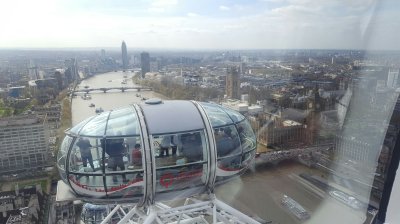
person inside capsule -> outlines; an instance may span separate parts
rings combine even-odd
[[[142,166],[142,157],[141,148],[140,144],[137,143],[132,151],[131,161],[132,161],[133,168],[140,167]]]
[[[114,170],[112,171],[117,171],[117,168],[120,168],[121,172],[125,170],[125,166],[123,158],[124,157],[126,153],[126,149],[124,145],[124,139],[122,138],[114,138],[110,139],[102,139],[101,142],[101,146],[109,156],[108,161],[108,168]],[[122,173],[123,182],[128,182],[125,173]],[[113,175],[113,181],[117,183],[117,176]]]
[[[82,139],[79,139],[76,145],[79,147],[80,151],[81,158],[83,165],[84,169],[87,168],[87,163],[89,162],[91,168],[94,173],[95,169],[93,162],[93,157],[91,151],[92,146],[90,143],[89,139],[85,138],[80,138]]]
[[[170,153],[169,152],[170,147],[172,150],[172,156],[176,156],[177,146],[175,142],[174,141],[175,136],[173,135],[167,135],[169,136],[164,136],[160,144],[160,157],[165,157],[163,156],[169,157]]]
[[[202,159],[203,154],[201,138],[200,133],[187,133],[189,134],[185,134],[181,135],[182,147],[182,153],[184,157],[185,157],[187,162],[196,162]]]

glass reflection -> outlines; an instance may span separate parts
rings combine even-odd
[[[109,115],[109,112],[104,112],[90,120],[82,129],[79,134],[81,135],[88,136],[102,136],[105,134],[105,130],[107,122],[107,119]]]
[[[220,168],[226,170],[240,169],[241,159],[241,154],[242,150],[240,146],[240,142],[238,134],[234,125],[229,125],[231,126],[222,127],[214,130],[217,150],[218,166]]]
[[[107,127],[106,135],[109,136],[114,136],[118,135],[119,136],[134,135],[138,135],[139,133],[139,127],[136,115],[133,109],[133,108],[128,107],[130,108],[119,109],[119,110],[112,111],[108,120]]]
[[[73,139],[69,136],[66,136],[63,141],[60,148],[59,152],[57,156],[57,164],[61,178],[65,181],[66,181],[66,172],[65,174],[66,169],[65,164],[66,166],[66,161],[69,148],[71,143]]]
[[[105,180],[106,180],[106,184],[107,196],[110,198],[119,198],[138,197],[143,195],[144,184],[143,183],[143,172],[138,172],[130,173],[118,171],[106,175]],[[123,173],[123,178],[121,178],[121,173]],[[124,179],[122,179],[125,178],[125,182]]]
[[[245,117],[243,115],[236,111],[234,111],[228,108],[223,108],[223,110],[227,113],[234,123],[236,123],[245,119]]]
[[[206,164],[200,163],[190,164],[183,166],[167,167],[165,168],[157,169],[156,174],[157,179],[156,182],[156,192],[165,192],[173,190],[184,189],[204,185],[206,168]]]
[[[72,187],[75,191],[76,192],[81,195],[88,195],[88,196],[100,198],[105,196],[105,192],[104,187],[103,178],[101,173],[95,174],[87,175],[84,173],[70,173],[69,176],[69,181]]]
[[[238,124],[237,125],[237,129],[240,141],[242,145],[244,153],[245,152],[250,150],[254,150],[256,147],[256,138],[254,133],[250,125],[247,121],[246,119]]]
[[[73,127],[69,130],[70,133],[74,133],[78,134],[82,127],[84,127],[88,122],[94,118],[95,117],[90,117],[82,121]]]
[[[226,125],[231,124],[234,122],[232,120],[224,110],[219,106],[215,104],[207,103],[201,103],[201,104],[207,113],[213,127],[223,126]]]

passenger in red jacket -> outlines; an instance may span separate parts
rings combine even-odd
[[[132,164],[135,166],[140,166],[141,168],[142,164],[142,155],[140,147],[140,144],[135,144],[134,149],[132,151]]]

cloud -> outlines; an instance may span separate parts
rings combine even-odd
[[[149,12],[156,13],[161,13],[165,11],[165,8],[155,7],[151,7],[150,9],[149,7],[147,11]]]
[[[157,0],[151,3],[151,5],[155,7],[162,7],[176,5],[178,4],[178,0]]]
[[[231,9],[229,7],[222,5],[220,5],[219,8],[221,11],[228,11]]]
[[[49,7],[41,7],[34,3],[30,3],[28,8],[19,8],[17,3],[12,1],[0,4],[0,20],[11,22],[2,24],[2,35],[0,35],[0,47],[106,47],[119,46],[121,38],[125,40],[130,47],[181,48],[202,48],[206,49],[219,48],[339,48],[362,48],[365,41],[365,36],[371,35],[369,46],[376,48],[383,48],[391,45],[399,49],[398,41],[400,34],[400,26],[397,13],[393,7],[391,15],[387,11],[371,12],[370,3],[375,0],[330,0],[318,1],[311,4],[309,0],[282,0],[286,4],[280,4],[277,8],[260,7],[261,2],[234,4],[227,6],[215,3],[207,7],[215,10],[207,10],[198,4],[189,7],[180,1],[172,0],[147,2],[133,9],[112,4],[112,13],[104,11],[106,5],[99,5],[100,10],[81,8],[64,7],[49,0]],[[377,18],[366,19],[364,15],[369,13],[380,14]],[[235,14],[220,16],[221,11],[235,11]],[[59,27],[55,33],[50,27]],[[115,13],[122,9],[127,11],[123,13]],[[28,17],[31,25],[26,26]]]
[[[260,0],[261,2],[265,2],[276,3],[284,2],[287,0]]]
[[[186,14],[188,15],[186,16],[193,17],[200,16],[198,14],[191,12],[190,12]]]

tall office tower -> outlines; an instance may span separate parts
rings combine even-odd
[[[48,134],[46,130],[44,122],[36,117],[28,116],[19,116],[17,117],[13,117],[0,119],[0,173],[5,172],[11,172],[39,168],[48,165]]]
[[[145,74],[148,72],[150,72],[150,57],[148,52],[142,52],[141,55],[141,64],[142,78],[145,78]]]
[[[79,75],[77,61],[75,58],[71,58],[71,59],[65,61],[65,64],[67,68],[65,72],[65,75],[68,81],[68,83],[71,83],[79,79],[80,78]]]
[[[228,98],[235,99],[240,99],[240,79],[238,69],[235,67],[231,67],[228,71],[228,73],[226,79],[226,94]]]
[[[33,60],[30,60],[29,67],[28,65],[29,79],[31,80],[35,80],[40,78],[38,73],[38,69]]]
[[[393,88],[397,87],[398,83],[399,73],[399,69],[389,69],[387,81],[387,87],[389,87]]]
[[[105,59],[106,55],[106,51],[103,49],[101,49],[101,59]]]
[[[122,58],[123,70],[124,70],[128,69],[129,61],[128,56],[126,43],[123,41],[121,46],[122,54]]]

